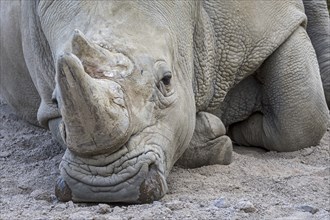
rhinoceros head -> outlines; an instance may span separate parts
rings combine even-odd
[[[72,1],[55,1],[51,3],[39,3],[41,25],[52,51],[56,66],[56,84],[54,98],[58,103],[62,118],[59,128],[64,143],[67,149],[60,165],[61,178],[57,181],[56,194],[60,200],[66,200],[94,202],[119,202],[138,203],[149,202],[161,198],[167,191],[166,177],[175,162],[187,147],[192,136],[195,123],[195,105],[192,85],[193,57],[192,42],[193,28],[191,3],[183,1],[176,2],[168,1],[151,2],[127,1],[88,1],[84,2]],[[181,22],[186,22],[185,30],[179,28]]]

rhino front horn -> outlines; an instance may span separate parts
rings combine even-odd
[[[59,95],[57,97],[64,125],[63,138],[67,146],[71,151],[81,155],[94,155],[113,152],[120,148],[129,138],[128,132],[130,123],[129,115],[121,86],[113,81],[105,79],[95,79],[86,74],[82,62],[75,54],[67,53],[59,57],[58,61],[56,82]]]

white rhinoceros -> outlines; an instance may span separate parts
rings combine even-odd
[[[61,177],[56,184],[56,194],[60,200],[65,201],[144,203],[159,199],[167,192],[166,177],[176,161],[185,166],[193,167],[211,164],[227,164],[231,162],[232,141],[245,146],[258,146],[275,151],[292,151],[317,144],[326,130],[329,116],[322,87],[316,55],[305,29],[306,19],[302,2],[290,0],[274,1],[244,0],[164,1],[1,1],[1,94],[18,114],[30,122],[49,128],[58,141],[67,148],[60,165]]]

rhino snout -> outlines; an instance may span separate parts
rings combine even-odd
[[[122,199],[127,201],[125,202],[132,203],[150,203],[156,201],[160,199],[164,196],[167,191],[167,185],[163,177],[159,172],[156,167],[152,165],[153,166],[149,166],[149,172],[147,173],[145,178],[140,185],[135,187],[136,190],[132,192],[132,195],[138,194],[139,196],[136,201],[135,196],[129,199],[129,195],[125,198]],[[76,200],[72,196],[72,192],[69,186],[63,178],[60,176],[56,182],[55,189],[55,194],[58,200],[62,202],[66,202],[72,200]],[[108,199],[100,198],[99,202],[121,202],[116,195],[109,195]],[[80,198],[76,201],[82,202],[86,201],[88,202],[90,198]],[[98,202],[97,198],[95,201]],[[88,197],[88,194],[85,195]]]
[[[167,191],[167,187],[165,175],[164,154],[155,146],[147,146],[133,151],[127,147],[123,147],[113,154],[107,155],[98,155],[91,158],[86,158],[80,157],[67,150],[60,165],[60,169],[61,177],[56,181],[55,192],[58,200],[65,202],[71,200],[75,202],[100,202],[113,203],[117,202],[133,204],[136,203],[150,203],[163,197]]]

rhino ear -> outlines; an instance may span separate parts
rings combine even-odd
[[[194,88],[196,104],[196,110],[199,111],[205,110],[209,104],[212,94],[211,85],[213,80],[212,75],[215,71],[214,69],[215,65],[213,64],[215,60],[215,34],[214,34],[210,19],[204,8],[200,5],[194,32],[194,71],[195,75],[194,80]]]

